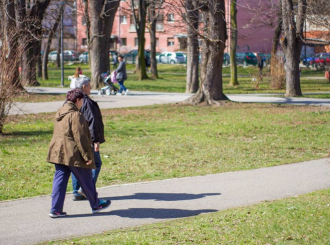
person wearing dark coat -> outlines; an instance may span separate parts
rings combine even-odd
[[[87,122],[84,117],[79,111],[83,104],[84,95],[81,90],[75,89],[67,93],[67,101],[62,107],[58,109],[55,118],[53,137],[50,143],[47,159],[47,162],[54,164],[56,169],[53,181],[52,198],[52,203],[49,215],[52,218],[62,217],[67,215],[63,210],[67,186],[71,172],[76,176],[84,190],[94,214],[109,207],[112,202],[109,200],[99,200],[92,174],[92,169],[95,169],[95,163],[92,148],[92,141]]]
[[[93,170],[93,177],[95,184],[96,184],[102,166],[102,162],[99,150],[101,144],[105,142],[104,133],[104,126],[101,112],[97,103],[89,97],[91,90],[90,79],[87,77],[78,79],[75,84],[77,89],[80,89],[84,94],[83,104],[80,110],[82,114],[87,122],[93,145],[94,159],[95,159],[96,169]],[[72,174],[73,196],[73,201],[85,200],[86,198],[84,191],[74,174]]]
[[[127,95],[129,91],[124,85],[124,82],[127,78],[126,68],[126,64],[125,64],[123,55],[119,55],[118,57],[119,65],[117,69],[116,68],[117,73],[116,80],[118,81],[120,88],[118,93],[116,94],[118,95],[122,95],[122,92],[124,92],[126,96]]]

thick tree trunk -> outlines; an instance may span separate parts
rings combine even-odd
[[[302,96],[300,84],[300,73],[299,69],[300,55],[302,49],[303,43],[303,26],[305,18],[306,8],[307,3],[306,0],[298,0],[297,11],[295,15],[294,8],[294,4],[293,0],[282,0],[282,18],[283,22],[284,36],[281,43],[282,48],[285,54],[286,62],[285,61],[286,75],[286,91],[285,96],[288,97]]]
[[[35,50],[35,43],[34,41],[30,41],[27,45],[23,52],[22,59],[22,74],[21,72],[22,78],[22,82],[23,86],[39,86],[40,84],[37,80],[37,76]]]
[[[157,79],[159,78],[158,73],[156,57],[156,20],[153,20],[151,26],[150,31],[149,29],[151,44],[150,56],[151,68],[151,76],[153,79]]]
[[[95,89],[101,87],[102,81],[101,74],[107,72],[110,68],[109,52],[110,44],[110,37],[114,20],[115,14],[119,5],[119,1],[93,0],[89,2],[90,24],[90,51],[91,69],[92,73],[91,77],[92,83],[92,87]]]
[[[227,37],[226,33],[225,10],[225,0],[214,0],[212,1],[203,1],[201,8],[204,22],[204,28],[203,32],[206,37],[207,38],[203,40],[202,49],[201,84],[201,86],[196,94],[184,102],[195,104],[205,102],[209,105],[219,105],[221,100],[227,100],[227,97],[223,94],[222,81],[222,69],[223,57],[225,45],[225,41]]]
[[[145,37],[146,19],[147,7],[146,0],[139,0],[139,21],[136,20],[137,26],[138,48],[138,62],[136,66],[136,71],[138,74],[138,79],[141,80],[148,79],[148,76],[146,72],[145,55],[144,53],[145,49]]]
[[[24,85],[35,86],[40,85],[37,80],[37,73],[36,67],[37,63],[36,56],[39,39],[41,38],[42,27],[41,25],[44,14],[51,0],[33,1],[29,2],[29,6],[27,8],[25,0],[17,0],[16,3],[16,7],[17,15],[16,13],[17,21],[18,25],[22,32],[22,39],[27,40],[28,42],[22,56],[22,84]]]
[[[237,14],[236,1],[238,0],[231,0],[230,13],[231,22],[231,26],[230,31],[231,31],[230,48],[230,63],[231,73],[230,84],[228,85],[234,86],[240,84],[238,83],[237,72],[236,54],[237,40],[237,27],[238,29],[237,22]]]
[[[199,23],[199,13],[198,9],[194,7],[192,0],[188,0],[186,3],[186,8],[188,13],[187,42],[187,72],[186,89],[185,93],[196,93],[199,88],[199,51],[198,36],[197,32]]]
[[[151,72],[151,76],[153,79],[157,79],[159,78],[158,73],[156,57],[156,28],[157,18],[155,6],[155,1],[153,1],[150,5],[148,11],[149,9],[149,20],[150,28],[149,26],[150,42],[150,47],[151,45],[150,52],[150,60]]]

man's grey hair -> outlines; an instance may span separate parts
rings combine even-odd
[[[86,77],[78,77],[80,78],[76,78],[75,84],[75,88],[79,88],[82,89],[84,85],[86,85],[84,86],[88,85],[89,82],[90,84],[90,78]]]

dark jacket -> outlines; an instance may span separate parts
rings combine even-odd
[[[117,74],[116,79],[120,81],[126,80],[127,79],[126,66],[125,62],[123,61],[121,62],[120,62],[117,69],[116,68]]]
[[[89,129],[93,143],[99,142],[100,144],[105,142],[104,133],[104,126],[102,118],[102,115],[98,105],[97,102],[93,101],[89,96],[85,94],[83,104],[80,110],[88,123]]]
[[[62,164],[68,166],[78,167],[91,169],[95,169],[94,155],[92,147],[92,142],[87,123],[83,115],[79,111],[75,104],[71,102],[66,102],[62,107],[58,109],[55,118],[53,137],[50,143],[48,152],[47,161],[51,163]],[[89,160],[93,160],[91,165],[85,165]]]

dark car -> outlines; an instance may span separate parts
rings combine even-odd
[[[135,64],[138,56],[138,50],[132,50],[129,52],[125,55],[124,55],[126,63],[129,64]],[[150,52],[149,50],[145,50],[144,53],[145,57],[150,60]]]
[[[257,65],[257,57],[252,53],[236,53],[236,60],[237,64],[243,64],[244,66],[253,65]]]

